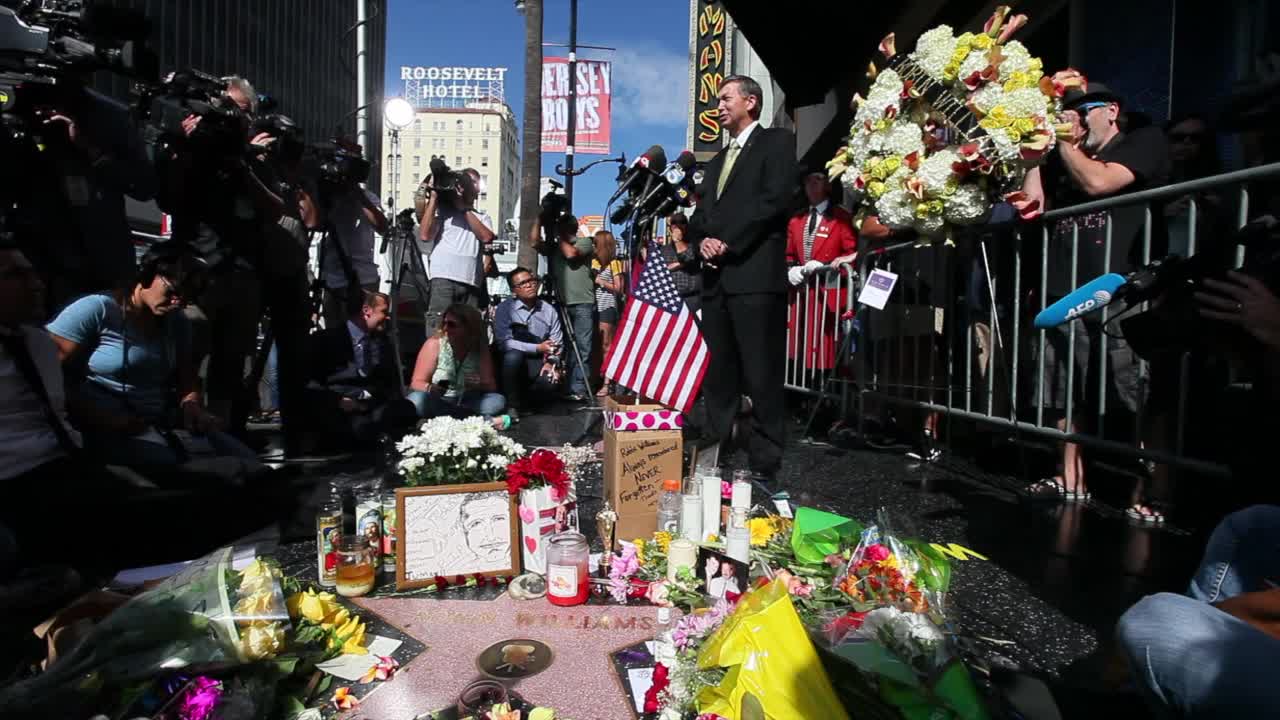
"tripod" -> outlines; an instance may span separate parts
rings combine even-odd
[[[415,304],[420,318],[425,316],[430,291],[425,282],[427,270],[415,239],[412,217],[401,218],[397,216],[388,240],[392,245],[392,273],[390,294],[391,298],[389,318],[391,342],[395,359],[397,379],[404,391],[404,379],[400,325],[399,299],[407,275],[415,290]]]

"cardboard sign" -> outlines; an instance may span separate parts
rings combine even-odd
[[[604,480],[605,498],[618,515],[615,536],[619,541],[651,536],[657,528],[657,509],[662,483],[666,478],[682,478],[682,436],[680,430],[653,430],[619,431],[607,426],[604,438]],[[660,405],[646,403],[636,404],[626,399],[611,398],[606,400],[606,411],[615,414],[623,412],[657,412],[665,409]]]

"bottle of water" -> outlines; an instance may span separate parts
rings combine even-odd
[[[658,530],[669,532],[674,536],[678,536],[682,503],[681,498],[681,484],[679,478],[669,478],[664,481],[658,505]]]

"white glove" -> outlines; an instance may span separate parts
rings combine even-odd
[[[805,276],[811,275],[815,271],[826,267],[825,263],[815,260],[810,260],[802,266]]]
[[[788,280],[792,286],[798,286],[804,282],[804,268],[800,266],[794,266],[789,269],[787,274]]]

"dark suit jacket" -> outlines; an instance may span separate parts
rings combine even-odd
[[[729,294],[761,292],[784,293],[787,289],[785,256],[787,223],[797,185],[798,170],[794,135],[788,130],[758,126],[751,133],[736,160],[721,197],[717,196],[716,189],[728,148],[723,149],[708,163],[698,195],[698,203],[689,225],[690,240],[696,247],[704,238],[718,238],[728,245],[728,253],[717,260],[718,269],[703,267],[704,295],[722,291]]]
[[[309,339],[308,366],[308,379],[326,387],[330,386],[332,377],[350,365],[355,359],[355,349],[346,323],[334,328],[327,328],[313,333]],[[397,395],[399,390],[396,380],[393,350],[386,334],[377,336],[379,363],[367,377],[355,379],[342,379],[341,385],[361,387],[369,392],[375,402],[385,401]]]

